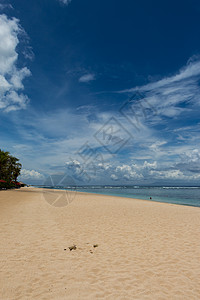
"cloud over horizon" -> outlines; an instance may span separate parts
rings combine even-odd
[[[40,180],[44,179],[44,176],[38,172],[34,170],[30,170],[22,169],[21,172],[20,176],[22,180],[32,179],[35,180],[41,179]]]

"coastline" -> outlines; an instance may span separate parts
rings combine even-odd
[[[200,229],[200,212],[198,207],[179,205],[153,201],[102,195],[90,193],[76,192],[76,198],[67,199],[73,192],[58,190],[49,190],[38,188],[24,188],[20,190],[0,191],[0,236],[1,240],[0,291],[1,299],[69,299],[73,298],[78,299],[198,299],[200,294],[200,249],[199,245]],[[59,199],[61,206],[56,207],[55,194],[61,196]],[[69,251],[68,247],[74,245],[78,246],[76,250]],[[99,246],[94,248],[95,243]]]
[[[71,193],[75,193],[92,194],[98,196],[98,195],[108,197],[112,197],[129,199],[136,200],[160,203],[168,204],[173,205],[178,205],[190,207],[195,207],[200,208],[200,205],[197,205],[189,203],[178,203],[172,202],[169,200],[168,202],[161,199],[154,199],[156,198],[148,199],[143,199],[139,197],[134,197],[129,195],[129,196],[121,194],[122,195],[111,194],[103,193],[99,193],[91,191],[81,191],[77,190],[77,191]],[[51,191],[60,191],[58,190],[65,192],[71,192],[71,190],[63,189],[50,189],[42,187],[36,187],[32,186],[32,188],[36,188],[43,189]],[[192,188],[194,188],[193,186]],[[197,188],[196,186],[195,188]]]

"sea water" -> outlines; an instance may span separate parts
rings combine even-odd
[[[108,195],[124,197],[131,198],[135,198],[160,202],[172,203],[173,204],[186,205],[200,207],[200,187],[172,187],[164,186],[160,187],[152,186],[98,186],[80,186],[82,187],[77,187],[77,191],[92,193]]]
[[[144,200],[149,200],[159,202],[163,202],[175,204],[193,206],[200,207],[200,186],[187,187],[189,186],[70,186],[66,187],[56,186],[46,186],[46,188],[51,188],[71,190],[75,191],[91,193],[107,195],[122,197],[143,199]]]

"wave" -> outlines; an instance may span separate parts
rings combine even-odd
[[[200,187],[161,187],[164,189],[200,189]]]

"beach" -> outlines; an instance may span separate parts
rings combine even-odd
[[[180,299],[200,299],[200,208],[126,198],[85,193],[78,193],[40,189],[27,187],[18,190],[0,191],[0,300],[43,299]],[[70,252],[69,247],[76,245]]]

